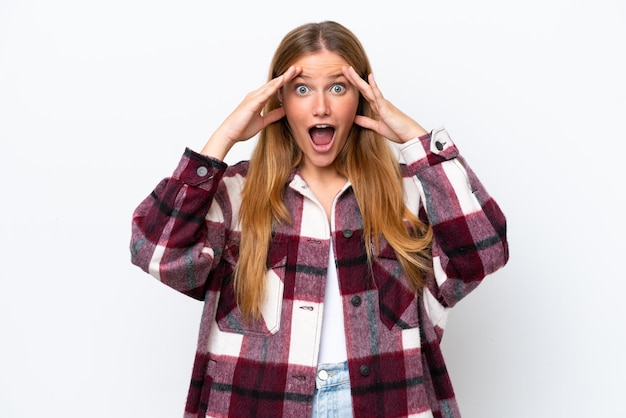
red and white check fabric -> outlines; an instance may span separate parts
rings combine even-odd
[[[187,149],[172,176],[161,181],[136,210],[133,217],[131,248],[132,262],[168,286],[205,303],[186,408],[184,417],[310,417],[320,337],[329,244],[333,245],[343,303],[349,369],[355,417],[461,417],[439,345],[449,309],[508,260],[505,216],[463,159],[446,131],[441,129],[400,146],[405,197],[408,207],[434,228],[433,257],[434,275],[428,278],[423,294],[411,292],[392,248],[384,242],[371,268],[367,264],[362,235],[362,221],[355,196],[349,182],[335,199],[330,224],[321,205],[296,171],[284,188],[284,200],[294,222],[276,226],[267,261],[267,292],[261,320],[250,325],[243,320],[235,302],[231,276],[238,259],[240,191],[246,179],[248,161],[230,166]]]

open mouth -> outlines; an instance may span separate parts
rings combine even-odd
[[[335,128],[329,125],[316,125],[309,129],[309,135],[313,144],[316,149],[323,150],[329,148],[333,141],[335,134]]]

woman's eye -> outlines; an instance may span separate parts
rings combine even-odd
[[[343,93],[346,89],[346,87],[342,84],[334,84],[331,89],[333,93],[338,94],[339,94]]]
[[[304,94],[308,93],[309,90],[307,86],[303,85],[300,85],[296,86],[296,93],[300,95],[304,95]]]

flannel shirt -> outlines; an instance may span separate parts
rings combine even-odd
[[[333,245],[342,299],[354,417],[461,417],[439,344],[449,310],[480,283],[485,276],[503,266],[508,260],[505,216],[461,156],[447,132],[441,128],[400,146],[405,200],[409,209],[433,226],[433,274],[428,275],[423,293],[411,291],[391,246],[383,240],[372,265],[368,265],[362,235],[362,219],[349,181],[334,200],[331,219],[295,169],[284,188],[284,201],[294,222],[276,225],[267,259],[267,286],[261,321],[246,323],[237,309],[232,283],[241,232],[237,217],[248,166],[246,161],[230,166],[187,149],[172,176],[164,179],[134,212],[130,247],[132,262],[165,284],[204,303],[195,358],[184,417],[310,417],[321,332],[329,245]]]

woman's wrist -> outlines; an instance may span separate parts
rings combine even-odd
[[[200,152],[200,154],[217,159],[223,161],[230,150],[234,144],[229,139],[221,137],[215,133],[210,138]]]
[[[402,143],[405,143],[417,138],[419,138],[429,133],[429,132],[425,130],[422,126],[417,123],[415,123],[415,127],[414,125],[410,130],[408,130],[405,137],[401,138]]]

